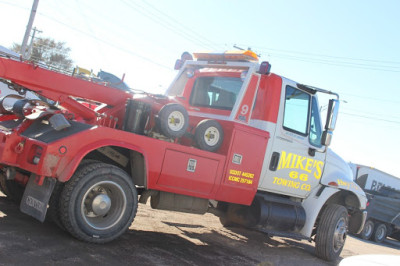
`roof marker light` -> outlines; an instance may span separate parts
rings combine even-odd
[[[189,60],[193,60],[193,56],[188,52],[186,51],[182,53],[181,58],[182,59],[177,59],[175,63],[174,69],[177,70],[181,69],[183,65],[185,62],[185,61]]]
[[[228,51],[216,53],[212,52],[202,52],[194,53],[194,57],[199,61],[223,61],[221,62],[230,61],[258,61],[258,56],[253,51],[247,50],[241,50],[237,51],[235,50],[233,51]]]
[[[270,73],[271,68],[271,64],[269,62],[265,61],[263,61],[260,66],[259,71],[260,74],[264,74],[266,75]]]

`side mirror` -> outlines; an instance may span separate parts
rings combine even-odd
[[[336,123],[338,115],[339,107],[339,102],[338,100],[330,99],[329,102],[327,114],[327,118],[325,128],[327,130],[333,131],[335,128]]]
[[[330,99],[329,102],[327,114],[327,118],[325,126],[325,129],[322,135],[321,142],[323,145],[328,146],[331,144],[332,134],[333,136],[333,131],[335,128],[338,115],[339,107],[339,100]]]

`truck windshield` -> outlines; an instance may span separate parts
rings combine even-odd
[[[234,105],[236,101],[237,96],[242,86],[243,82],[241,78],[231,77],[222,77],[201,77],[197,78],[195,82],[191,93],[190,100],[190,105],[195,106],[204,107],[227,110],[232,110]]]

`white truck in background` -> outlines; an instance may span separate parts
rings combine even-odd
[[[366,193],[368,200],[367,209],[367,219],[363,230],[359,236],[364,239],[367,240],[371,239],[379,243],[383,241],[388,236],[400,241],[400,178],[394,176],[379,170],[372,167],[350,163],[349,164],[353,172],[354,180]]]
[[[354,181],[365,191],[379,191],[383,187],[391,188],[400,191],[400,178],[397,177],[384,172],[372,167],[357,164],[349,163],[350,167],[353,171]]]

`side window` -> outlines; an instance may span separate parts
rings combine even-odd
[[[311,144],[318,147],[322,147],[321,142],[322,130],[321,125],[320,116],[318,108],[318,104],[316,98],[312,97],[311,119],[310,124],[310,131],[309,140]]]
[[[195,81],[190,98],[190,105],[195,106],[205,107],[219,109],[228,110],[232,110],[236,100],[237,95],[242,87],[243,82],[240,78],[228,77],[199,77]]]
[[[310,95],[304,92],[289,86],[286,87],[285,106],[283,124],[283,126],[286,130],[297,133],[301,135],[306,136],[307,134],[308,122],[310,106]]]

